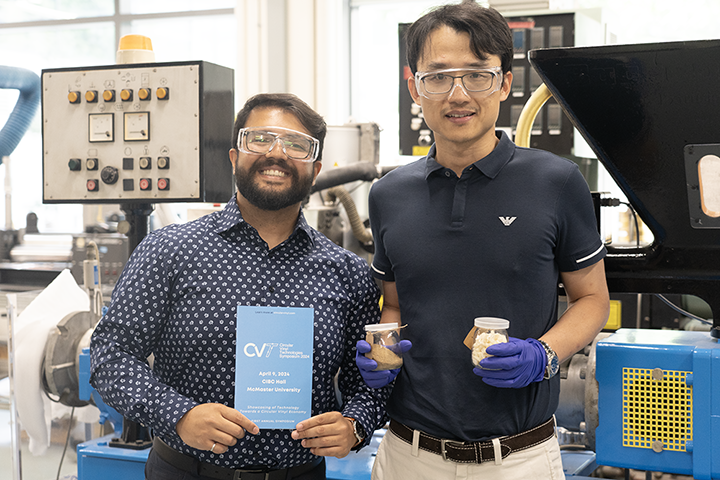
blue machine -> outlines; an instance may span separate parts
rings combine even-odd
[[[720,345],[709,333],[662,330],[621,329],[597,344],[597,363],[596,376],[599,386],[599,425],[596,431],[597,464],[628,468],[691,475],[696,479],[720,479],[720,364]]]

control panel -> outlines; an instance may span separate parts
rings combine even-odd
[[[233,193],[232,170],[228,155],[231,145],[234,111],[233,70],[206,62],[188,62],[117,65],[82,68],[42,70],[43,162],[43,203],[148,203],[171,202],[226,202]]]
[[[527,57],[528,51],[534,49],[573,46],[575,41],[576,15],[572,13],[550,14],[506,17],[513,36],[514,55],[512,68],[513,80],[510,94],[506,101],[501,103],[497,127],[505,129],[511,139],[514,139],[520,114],[532,94],[543,83],[539,75],[530,65]],[[531,128],[531,146],[565,156],[573,154],[574,138],[574,130],[571,123],[555,100],[551,97],[538,113]]]

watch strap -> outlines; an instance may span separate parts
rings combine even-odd
[[[547,358],[547,362],[546,367],[543,378],[546,379],[552,378],[559,370],[559,359],[556,353],[545,341],[538,339],[538,341],[543,347],[546,353]]]
[[[365,431],[361,424],[354,418],[348,418],[353,426],[353,432],[356,438],[357,442],[358,442],[356,446],[358,446],[363,443],[366,437]]]

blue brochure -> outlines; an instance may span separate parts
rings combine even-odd
[[[306,308],[238,306],[237,317],[235,392],[235,408],[262,429],[294,429],[297,423],[311,417],[314,321],[314,309]]]

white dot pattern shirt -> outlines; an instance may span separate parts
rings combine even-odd
[[[91,343],[92,384],[106,403],[129,419],[149,427],[170,446],[197,459],[230,468],[253,466],[285,468],[306,463],[316,457],[290,437],[291,430],[261,430],[257,436],[248,434],[224,454],[218,455],[188,447],[174,429],[183,414],[200,403],[219,403],[234,407],[236,311],[238,305],[314,308],[314,335],[312,416],[335,410],[360,422],[369,434],[386,421],[384,406],[390,390],[367,388],[354,362],[356,340],[364,338],[363,325],[379,322],[379,291],[365,260],[337,246],[307,224],[301,212],[292,236],[271,250],[251,225],[244,222],[234,197],[223,210],[182,225],[172,225],[149,234],[133,253],[114,290],[109,310],[96,326]],[[338,384],[343,406],[339,406],[333,379],[339,369]],[[153,369],[145,361],[153,353]]]

